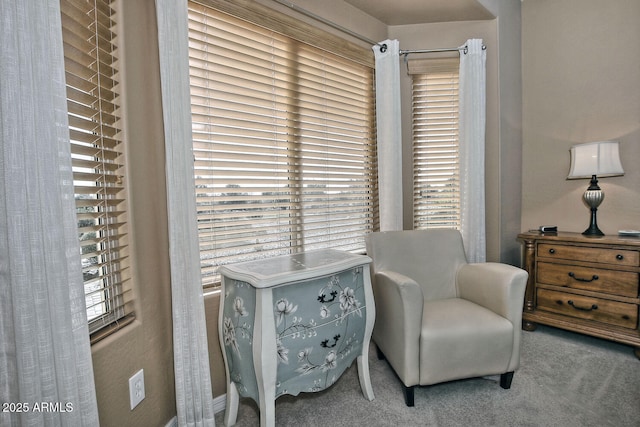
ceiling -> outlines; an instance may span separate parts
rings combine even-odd
[[[483,20],[494,19],[493,15],[488,11],[476,0],[343,0],[348,3],[388,25],[400,25],[426,23],[460,21]]]

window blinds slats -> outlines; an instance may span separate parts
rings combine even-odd
[[[324,192],[327,190],[338,193],[338,189],[324,188],[313,188],[304,190],[300,195],[305,200],[292,200],[295,198],[289,193],[269,194],[267,197],[278,197],[278,200],[267,198],[260,201],[255,201],[255,196],[247,195],[244,197],[230,197],[218,196],[208,198],[200,197],[199,200],[210,203],[217,203],[208,209],[201,209],[203,220],[207,218],[205,212],[211,215],[208,219],[219,219],[212,214],[219,214],[220,218],[229,217],[238,217],[242,214],[252,209],[287,209],[287,214],[295,214],[296,209],[305,208],[304,202],[321,201],[323,208],[331,204],[335,209],[341,205],[339,200],[331,200],[327,201],[327,196]],[[342,205],[349,209],[355,207],[356,211],[368,203],[368,190],[366,186],[362,185],[359,191],[355,191],[353,196],[348,198]],[[227,206],[233,204],[241,204],[244,205],[235,212]],[[313,210],[309,209],[303,213],[313,215]],[[358,203],[357,194],[361,194],[361,199]],[[334,197],[339,198],[341,194],[336,194]],[[304,206],[296,206],[296,203],[300,203]],[[261,221],[257,218],[255,222]],[[317,194],[313,194],[314,190]]]
[[[331,149],[342,151],[346,154],[349,150],[354,154],[366,147],[367,143],[362,143],[362,138],[366,138],[367,133],[365,129],[351,129],[344,127],[339,123],[325,126],[320,123],[310,123],[298,122],[299,128],[293,130],[289,127],[261,121],[252,121],[249,116],[235,119],[218,115],[216,125],[204,124],[199,114],[195,114],[197,121],[193,123],[193,137],[197,145],[193,147],[207,152],[206,143],[210,136],[222,139],[228,136],[233,137],[233,141],[229,141],[225,143],[239,145],[255,143],[254,137],[266,145],[269,140],[274,144],[282,144],[292,136],[299,137],[304,136],[310,139],[309,143],[304,146],[313,147],[313,139],[334,142]],[[242,134],[233,134],[239,132],[239,128],[246,131]]]
[[[366,135],[368,128],[364,126],[350,124],[347,117],[343,116],[339,118],[340,121],[334,120],[329,116],[325,116],[324,121],[322,117],[307,117],[307,120],[294,118],[286,122],[284,117],[280,118],[273,117],[269,119],[263,114],[256,114],[251,106],[236,105],[246,111],[240,113],[231,113],[226,110],[220,110],[220,108],[207,108],[197,105],[194,107],[192,131],[199,135],[193,135],[197,139],[203,133],[207,135],[214,133],[227,134],[233,133],[242,134],[244,130],[252,129],[261,132],[263,136],[268,132],[269,140],[289,138],[290,134],[299,135],[309,133],[319,135],[328,140],[334,139],[350,143],[359,148],[366,144],[362,144],[362,135]],[[211,122],[209,118],[215,114],[216,122]],[[306,110],[307,116],[311,116],[312,112]],[[297,126],[292,128],[292,123]]]
[[[92,25],[93,19],[86,9],[85,6],[73,0],[60,0],[61,8],[61,14],[63,18],[67,16],[71,18],[70,22],[78,24],[75,28],[83,29],[81,30],[88,29]],[[63,31],[69,28],[69,23],[63,22]]]
[[[118,277],[120,272],[108,272],[108,267],[110,263],[118,262],[122,260],[121,256],[115,255],[107,257],[101,257],[101,250],[92,250],[90,249],[96,245],[104,245],[109,243],[107,238],[109,233],[104,233],[105,238],[82,240],[82,255],[88,258],[99,257],[103,260],[96,263],[92,266],[97,271],[103,270],[107,272],[102,272],[101,276],[108,280],[113,276]],[[124,249],[124,246],[112,246],[110,248],[112,252],[117,254],[117,251]],[[89,270],[91,268],[85,268],[85,270]],[[108,228],[103,229],[108,231]],[[93,289],[94,292],[97,289]]]
[[[90,168],[96,170],[103,170],[107,173],[113,173],[123,166],[117,163],[112,163],[98,157],[97,159],[77,158],[73,159],[72,162],[73,166],[76,166],[80,168]]]
[[[70,126],[82,131],[93,134],[100,132],[104,136],[111,138],[115,137],[119,131],[116,127],[110,125],[109,121],[105,121],[105,114],[102,114],[102,123],[98,124],[94,120],[90,120],[88,117],[82,117],[75,115],[69,115],[69,122]]]
[[[89,329],[92,333],[132,313],[129,278],[126,272],[126,213],[123,153],[120,125],[117,73],[117,52],[115,28],[110,0],[61,0],[61,17],[63,29],[63,40],[72,161],[81,256]]]
[[[75,154],[74,149],[79,146],[83,145],[82,143],[90,144],[96,147],[102,146],[116,150],[119,144],[119,139],[110,138],[105,135],[97,135],[93,133],[85,132],[72,128],[70,130],[70,135],[72,146],[72,153]]]
[[[74,154],[84,156],[100,158],[106,161],[113,161],[118,158],[122,155],[120,152],[112,150],[97,146],[80,144],[74,144],[73,150]],[[116,149],[119,147],[115,147]]]
[[[230,43],[226,40],[220,40],[216,43],[211,39],[199,40],[191,39],[189,52],[190,56],[190,63],[196,70],[196,74],[211,57],[210,51],[223,48],[231,50],[230,54],[220,60],[218,67],[225,74],[229,74],[228,70],[238,66],[246,73],[255,73],[258,77],[262,74],[257,70],[266,66],[286,76],[292,63],[296,63],[299,69],[296,75],[300,81],[304,81],[313,87],[318,86],[317,79],[320,79],[333,82],[338,86],[332,87],[333,90],[340,89],[352,96],[358,96],[354,89],[363,86],[357,74],[353,74],[351,69],[341,64],[332,63],[331,67],[323,67],[323,63],[314,60],[313,54],[306,51],[303,45],[297,44],[298,48],[294,56],[290,51],[283,51],[278,46],[270,45],[258,46],[266,52],[247,51],[247,46],[243,46],[237,43]],[[232,37],[239,37],[236,33]],[[288,48],[285,44],[284,48]]]
[[[459,160],[458,139],[458,60],[444,59],[410,61],[409,69],[413,79],[412,91],[413,95],[413,205],[414,229],[432,228],[460,228]]]
[[[312,26],[307,23],[277,12],[252,0],[235,0],[231,2],[224,0],[199,0],[194,3],[193,12],[207,15],[206,10],[210,7],[218,10],[231,16],[235,16],[244,21],[254,24],[254,27],[271,31],[275,34],[280,34],[292,39],[320,49],[325,49],[336,54],[340,58],[347,58],[347,62],[353,62],[373,68],[373,55],[371,49],[361,47],[347,41],[342,37],[325,32]],[[208,15],[205,19],[209,19]]]
[[[217,269],[220,265],[319,248],[338,247],[345,250],[364,251],[364,234],[372,230],[374,220],[375,154],[373,120],[373,74],[372,69],[207,7],[189,2],[189,44],[194,164],[203,285],[219,282]]]
[[[234,68],[222,69],[218,68],[207,81],[200,82],[198,76],[193,76],[194,81],[193,86],[194,94],[200,95],[207,99],[209,91],[222,91],[234,95],[246,96],[245,100],[238,98],[233,101],[240,104],[252,104],[253,100],[264,107],[275,101],[296,104],[301,107],[323,112],[337,117],[350,116],[354,114],[362,114],[362,99],[353,94],[346,92],[338,92],[305,86],[306,82],[301,79],[297,80],[296,85],[271,79],[265,81],[250,73],[244,73]],[[244,86],[237,86],[239,76],[249,81]],[[333,95],[333,99],[320,98]],[[327,85],[332,84],[328,80]]]

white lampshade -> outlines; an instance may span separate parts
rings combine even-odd
[[[595,142],[579,144],[572,146],[570,150],[571,154],[571,164],[569,174],[567,179],[573,179],[590,178],[594,175],[601,177],[618,176],[624,174],[619,155],[619,145],[618,141],[603,141],[599,142]]]

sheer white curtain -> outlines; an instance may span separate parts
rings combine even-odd
[[[373,46],[375,57],[376,91],[376,111],[379,195],[380,227],[381,231],[403,230],[402,189],[402,146],[400,80],[399,45],[398,40],[386,40]]]
[[[77,233],[66,101],[62,32],[59,2],[47,0],[1,1],[0,6],[1,31],[0,48],[0,270],[0,401],[8,412],[0,411],[0,426],[34,425],[95,426],[99,424],[96,399]],[[53,411],[41,411],[40,402],[57,402]],[[7,407],[3,404],[18,404]]]
[[[172,297],[174,362],[177,413],[179,426],[215,426],[202,287],[201,283],[194,186],[189,80],[187,0],[156,0],[165,140],[167,189]]]
[[[484,176],[485,154],[486,100],[486,52],[483,48],[481,39],[469,39],[461,49],[459,80],[459,122],[461,202],[461,230],[469,262],[484,262],[486,258],[485,212],[485,181]]]

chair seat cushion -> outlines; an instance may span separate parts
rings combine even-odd
[[[475,303],[459,298],[429,301],[424,304],[420,346],[420,385],[428,385],[451,380],[497,374],[506,373],[513,349],[513,325],[509,320]]]

